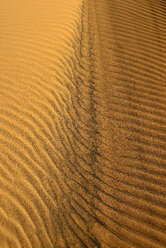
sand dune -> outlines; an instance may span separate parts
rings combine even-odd
[[[82,247],[125,248],[138,247],[151,248],[166,247],[166,181],[166,90],[166,3],[162,0],[141,1],[125,0],[48,0],[22,1],[0,0],[0,173],[0,247],[5,248],[70,247],[77,248]]]

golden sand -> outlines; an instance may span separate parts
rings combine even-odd
[[[0,0],[0,7],[0,248],[78,248],[82,247],[123,248],[151,248],[166,247],[166,80],[166,2],[162,0],[135,0],[13,0]]]

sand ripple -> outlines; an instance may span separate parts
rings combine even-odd
[[[166,3],[162,0],[157,1],[109,0],[51,0],[21,1],[1,0],[0,5],[0,143],[0,248],[55,247],[94,247],[123,248],[140,247],[149,248],[166,247],[166,193],[165,186],[166,170],[166,94],[165,90],[166,74],[166,17]]]

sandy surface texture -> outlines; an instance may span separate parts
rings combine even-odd
[[[21,0],[0,0],[0,7],[0,248],[83,248],[162,248],[166,247],[166,4],[165,0]]]

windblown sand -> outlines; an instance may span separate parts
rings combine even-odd
[[[0,0],[0,7],[0,248],[78,248],[82,247],[123,248],[151,248],[166,247],[166,2],[161,0],[26,0]]]

